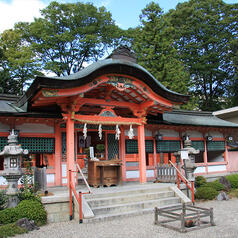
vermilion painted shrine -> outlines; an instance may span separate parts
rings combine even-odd
[[[208,112],[200,112],[176,110],[176,106],[186,103],[190,97],[168,90],[146,70],[137,64],[133,55],[128,49],[119,48],[106,59],[92,64],[79,72],[66,77],[36,77],[31,86],[21,98],[11,95],[0,95],[0,151],[7,142],[7,137],[11,129],[19,130],[19,140],[22,147],[29,150],[30,155],[33,160],[34,166],[38,167],[47,166],[47,186],[54,186],[67,185],[68,178],[67,169],[74,170],[76,162],[83,168],[88,154],[88,147],[93,147],[95,156],[101,160],[119,159],[122,163],[122,181],[138,181],[142,183],[156,178],[157,170],[157,163],[166,163],[170,160],[174,161],[173,152],[180,150],[183,146],[183,138],[185,134],[190,136],[193,147],[200,150],[200,154],[196,158],[197,169],[194,174],[224,173],[238,170],[238,165],[236,161],[237,152],[229,150],[228,143],[228,137],[237,135],[238,125],[219,119]],[[3,158],[1,158],[1,169],[3,169]],[[1,185],[5,184],[2,177]],[[105,150],[101,151],[99,145]]]

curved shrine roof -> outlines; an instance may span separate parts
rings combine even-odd
[[[154,92],[163,97],[175,103],[185,103],[189,100],[189,96],[177,93],[172,91],[168,89],[164,86],[157,80],[145,69],[141,66],[133,62],[127,60],[121,59],[114,59],[110,58],[108,59],[102,60],[92,64],[78,72],[74,74],[68,76],[58,77],[46,77],[38,76],[34,81],[23,97],[19,100],[18,105],[20,107],[28,101],[42,88],[60,89],[77,87],[88,83],[92,81],[96,78],[104,74],[119,74],[131,76],[136,78],[140,80],[149,86]]]

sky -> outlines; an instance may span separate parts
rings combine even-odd
[[[40,17],[40,9],[45,8],[52,0],[0,0],[0,33],[7,29],[12,28],[16,22],[23,21],[29,22],[33,21],[34,17]],[[96,7],[105,6],[107,10],[111,12],[112,17],[115,21],[117,25],[123,29],[127,29],[130,27],[135,27],[139,25],[139,17],[141,10],[145,8],[147,4],[153,0],[78,0],[79,1],[85,3],[89,2],[93,3]],[[162,9],[166,12],[170,9],[175,8],[177,4],[188,0],[154,0],[155,2],[159,4]],[[77,2],[77,0],[57,0],[59,2],[64,3]],[[224,0],[224,2],[229,3],[238,3],[238,0]]]

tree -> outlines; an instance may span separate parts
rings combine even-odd
[[[191,0],[188,2],[178,4],[175,10],[171,10],[168,14],[168,16],[170,23],[175,29],[174,39],[174,45],[177,49],[182,60],[189,71],[192,85],[191,89],[200,101],[199,104],[200,109],[205,110],[217,110],[227,106],[229,100],[228,96],[229,94],[228,90],[234,77],[234,66],[231,58],[230,43],[237,35],[237,26],[238,4],[226,4],[221,0]]]
[[[177,50],[172,47],[173,39],[169,37],[172,34],[173,28],[168,25],[168,22],[163,12],[157,3],[152,2],[146,6],[146,8],[142,10],[140,17],[141,26],[135,29],[134,42],[132,40],[132,45],[134,49],[137,56],[138,63],[144,67],[150,72],[165,86],[169,89],[178,92],[186,94],[188,93],[188,84],[189,76],[184,68],[182,63],[177,56]]]
[[[21,23],[17,25],[17,28],[24,32],[24,38],[30,43],[38,58],[42,61],[43,69],[53,72],[58,76],[67,75],[77,72],[84,67],[84,65],[90,62],[96,61],[105,54],[106,49],[112,46],[119,37],[119,29],[115,24],[111,17],[111,14],[103,7],[98,9],[91,4],[84,4],[79,2],[73,3],[61,4],[57,2],[51,2],[50,5],[41,11],[42,17],[37,19],[32,23]]]
[[[1,63],[0,67],[1,69],[0,73],[1,91],[4,93],[13,93],[18,95],[22,95],[25,87],[29,85],[31,80],[35,77],[36,74],[41,74],[39,71],[39,66],[35,60],[35,56],[30,47],[22,38],[20,31],[11,29],[12,30],[7,30],[2,33],[0,37],[1,59]]]

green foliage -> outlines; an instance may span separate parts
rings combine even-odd
[[[216,180],[217,181],[209,182],[204,186],[208,186],[213,188],[217,191],[220,191],[225,189],[224,185],[220,183],[220,182]]]
[[[202,186],[206,184],[207,182],[205,177],[201,176],[197,176],[195,179],[195,187],[197,188]]]
[[[5,190],[1,190],[0,193],[0,210],[6,209],[5,208],[8,201],[8,196],[6,194]]]
[[[213,199],[218,195],[218,192],[213,188],[209,186],[202,186],[198,188],[197,189],[195,195],[196,199],[212,200]]]
[[[32,200],[23,200],[16,206],[17,211],[21,217],[21,218],[25,217],[36,222],[36,224],[41,225],[46,224],[47,216],[46,212],[43,206],[40,202]]]
[[[173,37],[174,41],[173,45],[178,50],[180,59],[183,60],[184,64],[190,75],[190,88],[199,101],[199,108],[203,110],[217,110],[228,105],[227,103],[230,99],[229,95],[232,81],[235,75],[234,56],[235,51],[231,50],[231,42],[237,37],[238,29],[237,21],[236,17],[238,13],[238,4],[227,4],[220,0],[190,0],[190,1],[178,4],[175,10],[172,10],[167,14],[168,20],[174,31]]]
[[[7,208],[1,211],[0,212],[0,224],[7,224],[12,223],[16,221],[21,218],[17,208]]]
[[[19,219],[22,218],[29,218],[27,219],[33,220],[39,225],[47,224],[46,223],[47,215],[42,204],[40,202],[33,200],[23,200],[14,208],[8,208],[1,211],[0,212],[0,224],[7,224],[15,222]]]
[[[89,3],[85,4],[80,2],[74,3],[60,3],[53,1],[45,9],[41,10],[41,18],[37,18],[33,23],[21,23],[16,26],[23,32],[25,40],[31,45],[33,50],[39,57],[44,69],[55,73],[57,76],[66,75],[76,72],[83,68],[84,63],[96,61],[105,54],[106,49],[116,44],[119,34],[119,29],[112,20],[110,12],[107,12],[104,7],[96,8],[93,4]]]
[[[27,230],[20,227],[14,224],[6,224],[8,225],[4,225],[0,226],[0,238],[4,238],[14,236],[18,234],[22,234],[27,232]]]
[[[131,29],[130,31],[134,34],[134,41],[132,41],[132,46],[136,54],[138,63],[144,67],[167,88],[174,91],[185,94],[188,94],[189,78],[189,74],[185,69],[183,65],[182,61],[179,60],[177,50],[172,46],[173,40],[172,36],[173,32],[173,28],[170,26],[168,21],[158,4],[152,2],[147,5],[145,9],[142,10],[142,14],[140,16],[141,26],[139,27],[133,33]]]
[[[238,198],[238,189],[234,189],[230,191],[229,194],[231,197],[234,197]]]
[[[233,174],[226,176],[226,178],[230,183],[232,188],[234,189],[238,188],[238,174]]]
[[[20,201],[25,200],[35,200],[39,202],[40,202],[40,198],[37,194],[37,189],[35,184],[33,184],[33,171],[31,165],[31,163],[26,163],[26,171],[25,173],[20,180],[21,185],[23,185],[20,188],[20,192],[18,193],[18,197]],[[28,158],[24,160],[27,161]]]

